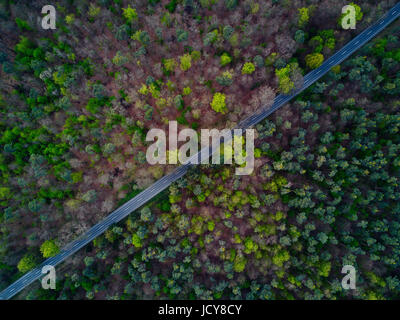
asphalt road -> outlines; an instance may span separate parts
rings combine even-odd
[[[168,187],[174,182],[186,174],[192,164],[188,163],[180,166],[171,173],[162,178],[111,213],[104,219],[92,227],[84,234],[61,250],[59,254],[46,260],[39,266],[28,272],[0,293],[0,299],[10,299],[30,284],[42,276],[41,269],[47,265],[55,266],[63,261],[85,246],[108,229],[111,225],[118,222],[134,211],[139,208]],[[278,95],[275,99],[273,105],[268,109],[250,116],[240,123],[238,127],[245,129],[255,125],[280,108],[307,88],[317,81],[323,76],[334,66],[339,64],[368,42],[400,16],[400,1],[380,19],[374,24],[365,30],[357,36],[323,63],[320,67],[312,71],[305,76],[303,86],[291,95]],[[202,158],[204,150],[203,148],[196,157]]]

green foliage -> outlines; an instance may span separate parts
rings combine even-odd
[[[229,71],[225,71],[220,75],[216,77],[216,81],[221,85],[226,86],[230,86],[233,82],[233,73]]]
[[[291,72],[292,66],[289,64],[284,67],[279,69],[275,69],[275,73],[278,78],[280,91],[284,94],[288,94],[293,90],[295,86],[293,81],[291,80],[290,75],[291,77]]]
[[[191,65],[192,59],[190,54],[186,54],[180,57],[180,67],[182,71],[186,71],[191,68]]]
[[[120,51],[117,51],[115,55],[112,60],[113,63],[117,66],[122,66],[128,62],[129,61],[127,57],[123,55],[122,54]]]
[[[324,277],[328,277],[331,269],[331,263],[326,261],[327,262],[322,262],[320,266],[319,273],[319,275]]]
[[[32,29],[28,23],[27,22],[27,21],[21,19],[17,17],[16,19],[15,17],[15,21],[18,27],[21,31],[28,31],[32,30]]]
[[[247,259],[243,256],[241,256],[237,255],[234,261],[234,271],[239,273],[244,271],[245,268],[247,263]]]
[[[178,3],[178,1],[176,0],[171,0],[165,7],[170,13],[174,13],[175,10]]]
[[[94,189],[88,191],[82,195],[82,200],[86,202],[90,203],[95,201],[97,197],[97,193]]]
[[[213,99],[211,103],[211,106],[214,111],[219,112],[223,114],[226,112],[226,107],[225,98],[226,100],[225,94],[218,92],[213,95]]]
[[[138,15],[135,8],[131,8],[131,7],[129,4],[127,8],[122,8],[123,13],[123,17],[124,17],[127,23],[132,23],[132,22],[137,20],[138,19]]]
[[[294,36],[295,41],[302,44],[303,42],[304,44],[305,38],[305,34],[303,30],[297,30],[295,34],[295,38]]]
[[[32,254],[26,254],[18,263],[17,267],[20,272],[25,273],[29,271],[35,267],[36,265],[36,260]]]
[[[243,66],[241,71],[243,75],[244,74],[251,74],[255,71],[255,67],[253,63],[249,62],[246,62]]]
[[[47,240],[41,245],[40,250],[44,258],[48,258],[54,256],[60,252],[60,250],[54,240]]]
[[[0,187],[0,200],[7,200],[11,198],[12,197],[12,193],[10,188],[6,187]]]
[[[273,263],[277,266],[280,267],[282,267],[284,263],[288,261],[290,258],[289,252],[286,250],[279,250],[272,258]]]
[[[142,242],[140,238],[137,234],[133,234],[132,237],[132,244],[137,248],[141,248],[143,246]]]
[[[223,53],[220,58],[220,62],[221,66],[225,66],[231,62],[232,60],[230,56],[226,53]]]
[[[188,95],[193,91],[189,88],[191,87],[185,87],[184,89],[183,87],[183,92],[181,93],[185,96]]]
[[[310,12],[309,8],[305,7],[298,9],[299,14],[298,19],[298,26],[302,28],[303,27],[307,25],[309,21],[310,17]]]
[[[224,1],[226,8],[230,10],[234,10],[238,4],[238,0],[224,0]]]
[[[219,34],[217,29],[216,29],[212,31],[207,33],[204,37],[203,40],[204,45],[207,46],[208,46],[216,42],[218,38]]]
[[[68,25],[72,24],[75,20],[75,16],[74,14],[70,14],[65,16],[65,21]]]
[[[311,53],[313,54],[308,54],[305,58],[306,63],[307,67],[311,69],[315,69],[322,65],[322,64],[324,60],[324,56],[320,53]]]
[[[188,37],[188,32],[184,30],[179,29],[176,31],[177,41],[179,42],[183,42],[187,41]]]

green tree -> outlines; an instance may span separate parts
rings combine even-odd
[[[34,256],[31,254],[26,254],[19,262],[17,266],[18,270],[23,273],[25,273],[30,270],[34,268],[36,266],[36,262]]]
[[[324,56],[320,53],[311,53],[313,54],[309,54],[305,57],[306,65],[311,69],[315,69],[322,65],[322,64],[324,60]]]
[[[237,272],[242,272],[244,270],[247,263],[247,259],[243,256],[241,256],[237,255],[234,261],[234,271]]]
[[[295,85],[293,81],[292,81],[290,77],[291,73],[291,68],[290,64],[289,64],[282,68],[280,68],[275,70],[275,73],[278,78],[280,91],[284,94],[288,94],[294,89]]]
[[[243,75],[244,74],[252,74],[255,70],[255,66],[254,64],[250,62],[246,62],[243,66],[241,71]]]
[[[127,22],[130,23],[138,19],[138,15],[136,11],[136,9],[132,8],[131,7],[129,4],[127,8],[122,8],[123,12],[123,15]]]
[[[323,262],[322,262],[319,267],[319,275],[323,276],[324,277],[328,277],[331,269],[331,262],[327,261]]]
[[[191,68],[191,63],[192,59],[190,54],[186,54],[180,57],[180,66],[181,70],[186,71]]]
[[[121,66],[125,64],[129,61],[127,57],[123,55],[120,51],[117,51],[115,55],[112,60],[113,63],[117,66]]]
[[[44,258],[48,258],[53,256],[59,253],[60,250],[54,240],[47,240],[41,245],[40,250]]]
[[[232,61],[232,59],[227,53],[223,53],[220,58],[220,62],[221,66],[224,66],[228,64]]]
[[[225,71],[220,75],[216,77],[216,81],[221,85],[226,86],[230,86],[233,82],[233,73],[229,71]]]
[[[139,236],[138,237],[138,233],[137,235],[136,233],[132,235],[132,244],[137,248],[143,247],[141,246],[143,245]]]
[[[298,25],[299,27],[303,27],[309,22],[310,16],[310,12],[309,8],[305,7],[298,9],[299,14],[298,21]]]
[[[11,198],[12,194],[10,188],[6,187],[0,187],[0,200],[7,200]]]
[[[214,94],[213,99],[211,103],[211,106],[214,111],[219,112],[223,114],[226,112],[226,107],[225,98],[226,100],[225,94],[218,92]]]

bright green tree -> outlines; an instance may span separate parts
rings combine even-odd
[[[222,54],[220,58],[220,62],[221,66],[224,66],[228,64],[233,60],[231,58],[227,53],[223,53],[225,54]]]
[[[352,3],[349,4],[354,7],[356,11],[356,19],[357,21],[361,21],[363,17],[363,13],[360,7],[356,4],[352,2]]]
[[[41,245],[40,250],[44,258],[48,258],[53,256],[59,253],[60,250],[54,240],[47,240]]]
[[[89,7],[88,14],[89,18],[93,20],[95,18],[100,14],[101,10],[101,8],[97,6],[95,6],[92,2]]]
[[[192,59],[190,54],[186,54],[180,57],[180,67],[183,71],[187,71],[191,66],[191,63]]]
[[[242,74],[251,74],[255,71],[255,67],[253,63],[249,62],[247,62],[243,65],[242,70]]]
[[[142,243],[140,238],[136,233],[132,235],[132,244],[137,248],[138,248],[142,247]]]
[[[275,73],[278,78],[280,91],[284,94],[288,94],[293,90],[295,86],[293,81],[292,81],[290,77],[291,73],[291,68],[290,64],[289,64],[284,67],[279,69],[275,69]]]
[[[17,266],[18,270],[23,273],[24,273],[34,268],[36,264],[34,256],[30,254],[26,254],[19,262]]]
[[[136,13],[136,9],[130,7],[130,5],[129,4],[127,8],[122,8],[123,12],[123,15],[127,22],[130,23],[138,18],[137,11]]]
[[[243,256],[237,256],[234,261],[234,271],[237,272],[242,272],[245,268],[247,261],[247,259]]]
[[[304,27],[309,21],[310,15],[309,8],[306,7],[298,9],[299,13],[298,22],[298,26],[300,27]]]
[[[10,199],[12,194],[11,193],[10,188],[6,187],[0,187],[0,200],[5,200]]]
[[[306,65],[311,69],[315,69],[322,65],[324,58],[323,54],[319,53],[311,53],[313,54],[309,54],[305,57]]]
[[[218,92],[214,94],[213,99],[211,103],[211,106],[214,111],[223,113],[224,114],[226,110],[226,105],[225,98],[226,100],[225,94]]]

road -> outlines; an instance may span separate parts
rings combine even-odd
[[[85,246],[108,229],[111,225],[116,223],[123,219],[131,213],[142,206],[177,180],[186,174],[192,164],[188,163],[180,166],[171,173],[163,177],[120,207],[111,213],[105,218],[91,228],[84,234],[61,250],[59,254],[46,260],[37,267],[28,272],[0,293],[0,300],[11,298],[26,287],[36,280],[40,279],[42,275],[41,271],[43,267],[47,265],[56,266]],[[321,78],[334,66],[339,64],[368,42],[399,17],[400,13],[400,1],[375,23],[357,36],[323,63],[320,67],[312,71],[305,76],[303,86],[291,95],[278,95],[275,99],[273,105],[268,109],[253,115],[247,118],[239,124],[240,128],[245,129],[255,125],[283,106],[288,102]],[[204,150],[201,150],[197,156],[201,159],[201,155]]]

